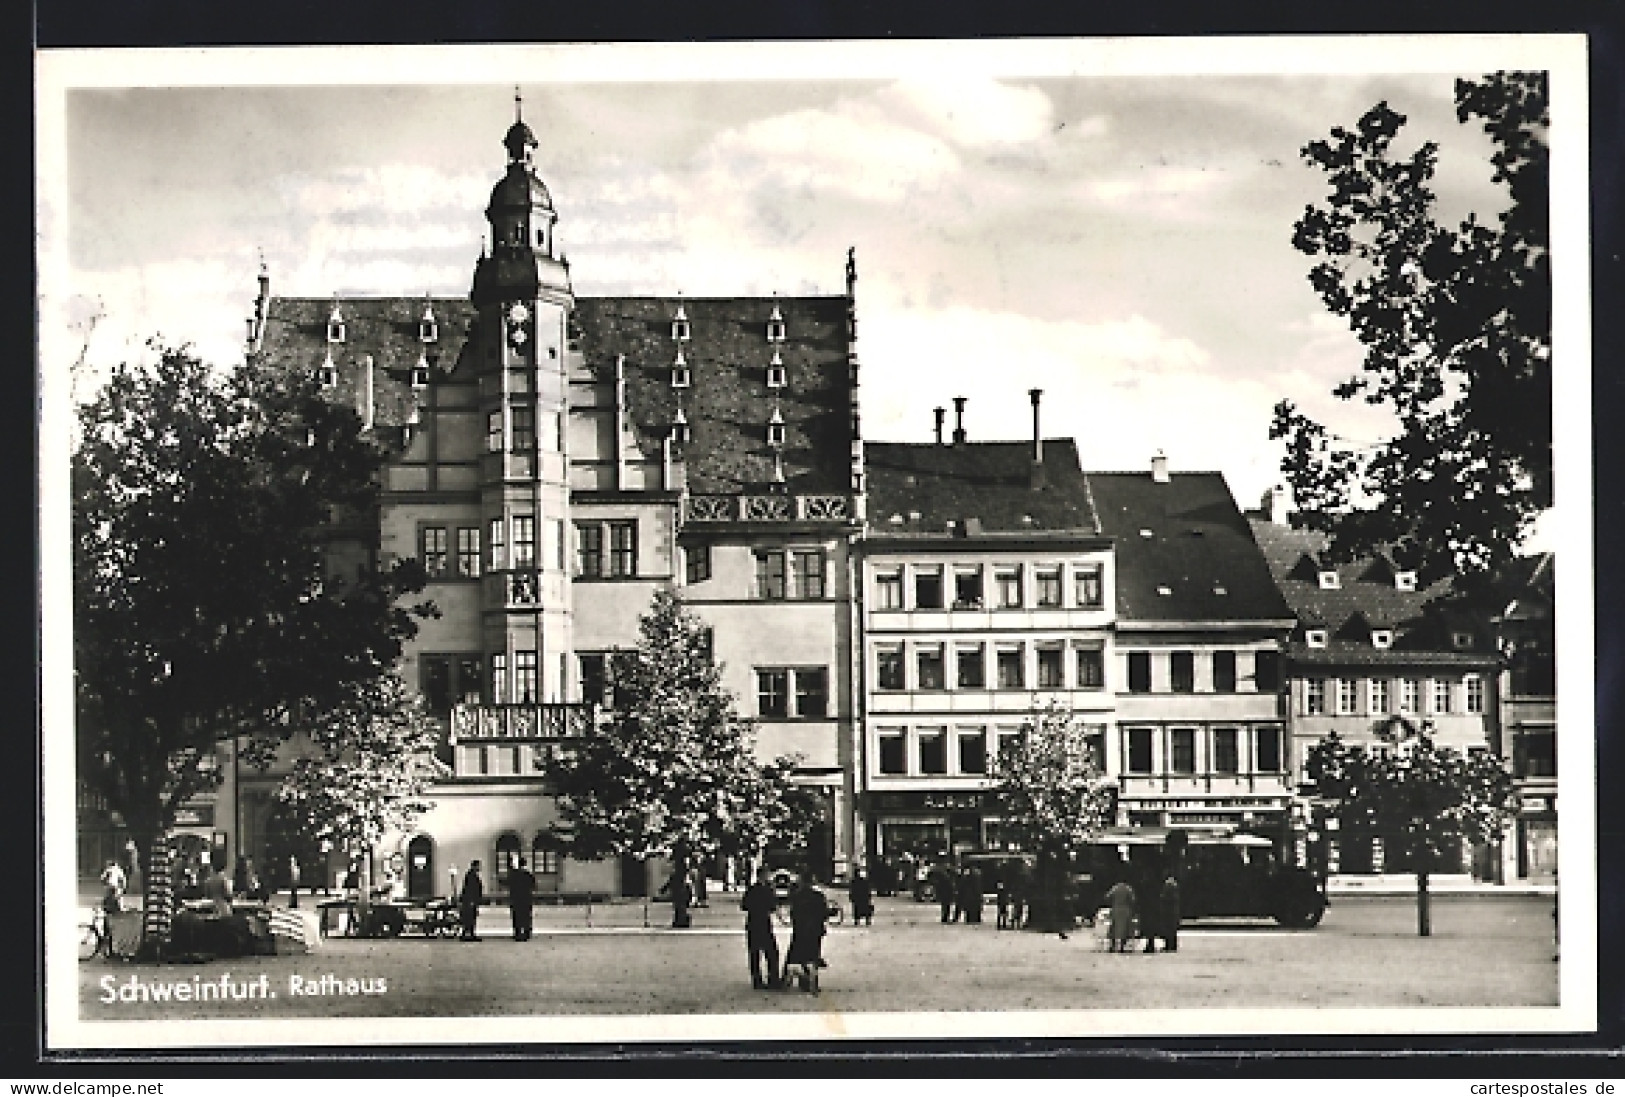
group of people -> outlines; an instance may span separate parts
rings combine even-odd
[[[780,901],[773,887],[771,869],[764,866],[758,871],[757,880],[744,891],[739,907],[746,913],[746,933],[752,986],[756,989],[789,989],[795,983],[808,993],[819,994],[819,970],[827,965],[821,954],[829,910],[827,898],[816,886],[810,872],[802,871],[788,899],[791,928],[791,941],[781,969],[773,918]],[[872,903],[867,906],[868,917],[872,919]]]
[[[1137,933],[1145,939],[1144,953],[1155,953],[1159,937],[1165,952],[1177,951],[1181,907],[1179,883],[1176,875],[1169,872],[1158,882],[1155,875],[1144,877],[1138,890],[1126,876],[1117,880],[1105,893],[1101,915],[1110,918],[1106,933],[1110,952],[1130,952]]]
[[[963,921],[967,924],[982,923],[985,898],[985,883],[980,871],[971,865],[954,866],[942,861],[930,870],[929,878],[941,913],[941,922],[945,924]],[[1008,881],[1001,876],[994,881],[997,929],[1019,929],[1025,922],[1027,903],[1027,882],[1021,875],[1015,875]]]

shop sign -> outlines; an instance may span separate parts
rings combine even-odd
[[[177,808],[174,819],[174,826],[189,826],[210,827],[214,826],[214,805],[196,805]]]
[[[915,811],[956,811],[981,812],[992,808],[991,797],[987,794],[973,791],[955,792],[929,791],[925,792],[870,792],[868,799],[871,810],[904,812]]]
[[[1124,802],[1139,807],[1167,810],[1205,811],[1224,810],[1282,810],[1287,806],[1281,799],[1273,798],[1166,799],[1141,796],[1124,796]]]

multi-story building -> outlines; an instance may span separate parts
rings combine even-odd
[[[1497,584],[1506,599],[1492,620],[1503,662],[1499,675],[1499,749],[1511,762],[1519,805],[1511,839],[1503,848],[1503,878],[1548,882],[1554,879],[1557,869],[1557,766],[1554,583],[1555,557],[1550,552],[1515,559]]]
[[[1287,701],[1290,717],[1292,765],[1301,782],[1306,751],[1332,731],[1349,744],[1371,745],[1378,730],[1398,717],[1414,723],[1431,722],[1437,742],[1461,751],[1489,748],[1495,719],[1497,656],[1493,638],[1480,615],[1452,602],[1447,582],[1425,586],[1384,553],[1339,564],[1325,557],[1325,535],[1289,527],[1283,490],[1277,488],[1265,496],[1262,510],[1252,519],[1254,536],[1295,619],[1287,653]],[[1407,867],[1377,832],[1351,831],[1331,819],[1327,834],[1328,869],[1335,873],[1405,872]],[[1464,849],[1458,862],[1438,864],[1434,871],[1494,874],[1488,850],[1477,852],[1471,865]]]
[[[1291,824],[1292,777],[1286,748],[1281,645],[1293,621],[1221,473],[1169,471],[1167,458],[1158,452],[1147,472],[1088,473],[1088,484],[1102,532],[1113,540],[1116,560],[1114,666],[1111,676],[1117,722],[1107,746],[1108,771],[1120,775],[1119,815],[1124,824],[1160,826],[1230,825],[1285,840]]]
[[[870,443],[866,450],[871,522],[860,548],[862,582],[858,593],[864,662],[861,766],[863,848],[867,857],[932,856],[968,848],[1000,848],[1008,842],[988,791],[999,748],[1035,710],[1057,704],[1093,727],[1102,758],[1113,709],[1111,627],[1114,616],[1112,543],[1100,530],[1072,439],[1039,439],[1039,390],[1031,391],[1035,431],[1031,442],[969,442],[962,424],[963,400],[951,439],[943,440],[943,410],[938,408],[935,443]]]

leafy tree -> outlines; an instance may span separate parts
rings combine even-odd
[[[1070,712],[1054,704],[1028,714],[1020,735],[1003,747],[996,762],[996,797],[1001,813],[1022,847],[1036,853],[1038,860],[1032,924],[1043,930],[1060,929],[1065,923],[1062,897],[1072,853],[1087,846],[1107,823],[1115,807],[1115,785],[1099,768],[1090,744],[1088,728]]]
[[[80,408],[72,465],[74,621],[77,771],[79,780],[105,797],[152,860],[148,879],[167,872],[166,834],[178,806],[219,780],[207,763],[218,740],[240,737],[262,744],[290,734],[292,713],[334,706],[393,666],[416,623],[396,599],[424,583],[417,565],[332,575],[326,561],[332,519],[374,514],[383,449],[362,432],[354,411],[327,403],[309,374],[258,361],[216,372],[185,348],[156,346],[155,362],[117,365],[97,395]]]
[[[300,832],[316,840],[328,842],[362,864],[362,896],[368,896],[370,886],[370,852],[388,832],[410,829],[415,820],[434,806],[425,793],[430,782],[451,772],[433,753],[439,739],[439,725],[424,709],[422,699],[407,689],[397,673],[392,672],[373,681],[355,684],[340,703],[316,715],[306,727],[316,752],[299,757],[277,791],[278,799],[291,808]]]
[[[1435,743],[1431,721],[1416,725],[1396,715],[1378,729],[1378,741],[1369,747],[1347,744],[1334,732],[1311,747],[1306,758],[1306,774],[1318,797],[1330,801],[1344,831],[1357,824],[1383,835],[1412,866],[1417,880],[1419,935],[1431,935],[1429,877],[1431,868],[1445,852],[1459,849],[1463,841],[1489,844],[1501,835],[1516,808],[1511,776],[1502,762],[1484,749],[1462,753]]]
[[[708,631],[671,591],[659,591],[641,622],[637,646],[616,653],[611,662],[615,702],[595,731],[554,756],[547,765],[573,856],[627,855],[669,858],[679,879],[686,879],[691,861],[729,849],[756,849],[789,829],[795,817],[796,794],[787,780],[794,761],[786,758],[764,768],[754,760],[752,723],[736,715],[733,698],[721,685],[719,669],[710,656]],[[689,923],[684,888],[673,888],[673,926]]]
[[[1388,408],[1397,423],[1394,435],[1364,451],[1353,451],[1285,399],[1276,406],[1270,437],[1287,441],[1281,468],[1292,486],[1303,524],[1332,534],[1332,553],[1348,559],[1385,546],[1427,582],[1452,574],[1474,583],[1508,561],[1534,518],[1552,502],[1551,286],[1548,207],[1547,82],[1544,73],[1499,73],[1454,85],[1458,120],[1478,119],[1495,147],[1492,180],[1506,188],[1508,203],[1493,226],[1472,215],[1454,229],[1437,221],[1432,183],[1439,149],[1428,141],[1407,155],[1393,147],[1406,116],[1379,102],[1351,129],[1334,127],[1328,140],[1312,140],[1301,150],[1305,161],[1327,173],[1328,193],[1323,204],[1309,206],[1295,225],[1294,247],[1318,260],[1308,278],[1330,312],[1345,319],[1366,350],[1361,372],[1335,388],[1334,396]]]

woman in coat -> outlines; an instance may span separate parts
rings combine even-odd
[[[854,925],[860,922],[872,925],[872,918],[874,910],[872,885],[865,871],[860,868],[855,871],[849,890],[849,896],[852,908]]]
[[[1134,930],[1136,899],[1134,888],[1125,878],[1120,878],[1106,893],[1104,900],[1109,908],[1111,921],[1109,943],[1109,952],[1131,952]]]
[[[814,886],[810,872],[804,870],[799,878],[798,886],[789,901],[792,935],[784,966],[783,984],[788,989],[791,979],[790,967],[798,965],[801,969],[800,981],[803,989],[811,993],[818,993],[818,969],[826,965],[821,955],[821,945],[828,913],[828,903],[823,893]]]

